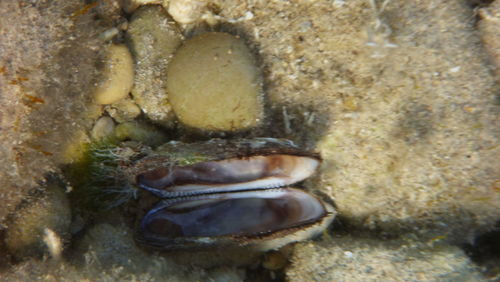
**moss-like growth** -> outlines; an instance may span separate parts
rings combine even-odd
[[[144,122],[138,121],[129,121],[131,122],[120,123],[115,129],[114,136],[117,140],[122,141],[129,140],[136,141],[149,146],[155,147],[160,145],[164,143],[168,140],[167,135],[152,125]]]
[[[91,212],[112,208],[125,203],[136,196],[137,190],[130,182],[130,177],[126,174],[125,170],[137,157],[142,156],[145,151],[151,150],[150,147],[157,147],[167,141],[167,135],[152,125],[144,121],[132,121],[123,123],[115,127],[113,132],[91,140],[83,134],[86,138],[80,137],[74,139],[75,141],[68,146],[68,161],[64,169],[65,175],[73,187],[73,191],[70,195],[75,205],[79,208]]]
[[[135,196],[137,190],[128,182],[121,168],[128,163],[131,158],[139,153],[130,147],[118,147],[116,139],[110,137],[109,139],[89,144],[85,153],[81,159],[73,164],[66,167],[65,172],[67,177],[73,186],[74,190],[71,195],[73,200],[79,207],[89,211],[93,211],[115,207],[124,203],[131,199]]]

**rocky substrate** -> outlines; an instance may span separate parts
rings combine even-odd
[[[2,36],[0,52],[0,234],[0,275],[8,280],[204,280],[227,281],[286,279],[293,281],[314,279],[323,281],[380,280],[478,281],[498,278],[498,242],[486,239],[498,233],[500,214],[498,86],[498,0],[465,2],[438,0],[410,2],[385,1],[261,2],[250,1],[148,0],[106,1],[85,4],[73,0],[33,3],[0,2]],[[136,246],[134,239],[134,205],[122,204],[139,198],[135,193],[124,195],[114,209],[102,210],[86,190],[96,173],[106,174],[100,149],[126,142],[130,147],[157,146],[172,140],[194,141],[215,137],[274,137],[291,139],[302,147],[319,152],[324,160],[317,176],[303,183],[303,188],[335,204],[340,219],[319,238],[266,253],[210,251],[163,253]]]

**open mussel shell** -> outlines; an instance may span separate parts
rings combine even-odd
[[[133,177],[132,181],[141,188],[163,199],[141,219],[136,240],[146,245],[162,249],[177,249],[233,246],[237,247],[244,246],[259,250],[275,249],[289,243],[306,239],[322,231],[331,223],[335,214],[333,208],[312,195],[294,188],[274,188],[286,186],[304,180],[313,174],[321,163],[320,155],[300,149],[288,140],[267,138],[229,140],[215,139],[206,142],[190,143],[171,142],[161,146],[150,155],[138,160],[129,168],[127,174]]]
[[[187,144],[175,142],[166,144],[159,148],[154,156],[147,157],[139,161],[134,168],[135,181],[138,186],[162,198],[171,198],[211,193],[231,192],[235,191],[267,189],[286,186],[304,180],[315,172],[321,161],[319,155],[301,150],[288,140],[269,138],[258,138],[254,139],[241,139],[232,141],[219,139],[214,139],[208,142]]]
[[[333,219],[335,214],[332,207],[304,191],[292,188],[260,190],[227,193],[209,194],[173,199],[163,200],[142,219],[137,240],[147,245],[163,249],[206,248],[206,247],[245,246],[260,250],[276,249],[286,244],[306,239],[319,233],[327,227]]]

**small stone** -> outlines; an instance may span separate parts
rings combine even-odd
[[[99,118],[92,129],[91,135],[94,140],[102,140],[112,135],[115,127],[113,119],[109,117],[104,116],[104,117]]]
[[[141,112],[141,109],[135,103],[132,99],[123,99],[106,107],[106,112],[115,120],[119,123],[121,123],[132,120],[139,116]]]
[[[120,1],[122,0],[107,0],[105,1],[100,1],[95,3],[98,4],[94,7],[95,13],[99,16],[99,20],[106,24],[108,26],[112,26],[119,22],[122,18],[121,13],[121,8]]]
[[[135,78],[134,85],[131,91],[133,98],[148,118],[154,122],[166,127],[172,127],[175,116],[172,111],[165,88],[166,88],[165,82],[167,65],[172,55],[180,44],[182,37],[177,27],[173,21],[169,19],[168,15],[162,6],[157,5],[140,7],[132,16],[127,33],[127,39],[135,60]]]
[[[167,136],[153,126],[144,122],[134,121],[119,124],[115,129],[115,137],[119,140],[129,140],[141,142],[141,143],[146,145],[155,147],[164,143],[168,140]]]
[[[179,23],[184,24],[189,24],[195,22],[201,18],[203,10],[206,6],[207,1],[193,0],[170,0],[170,3],[168,9],[169,14]]]
[[[167,88],[171,104],[179,120],[187,126],[205,130],[224,131],[232,131],[246,129],[257,126],[263,117],[262,78],[259,70],[255,64],[255,60],[250,51],[241,39],[226,33],[210,32],[195,37],[186,42],[177,52],[168,67],[167,80]]]
[[[105,106],[92,103],[89,103],[86,107],[84,111],[82,113],[81,118],[86,120],[90,122],[92,122],[98,119],[103,114],[104,110],[104,107]]]
[[[5,242],[8,249],[15,257],[20,258],[35,255],[40,255],[48,251],[53,247],[44,242],[44,238],[49,229],[58,238],[62,238],[67,237],[69,228],[71,221],[71,212],[68,200],[62,188],[55,184],[49,184],[44,195],[19,209],[14,216],[6,231]]]
[[[114,27],[111,28],[103,32],[99,35],[99,38],[104,41],[108,41],[113,39],[114,38],[118,35],[120,31],[118,28]]]
[[[107,57],[104,62],[103,76],[102,80],[98,85],[94,93],[95,102],[98,104],[110,104],[126,97],[132,88],[134,76],[133,63],[132,57],[128,49],[125,45],[111,45],[107,51]]]
[[[163,5],[163,6],[166,10],[168,7],[169,0],[122,0],[122,8],[128,13],[132,13],[138,8],[141,6],[148,5],[158,4]]]

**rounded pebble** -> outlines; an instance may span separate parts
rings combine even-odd
[[[40,198],[28,204],[17,211],[6,231],[5,242],[8,249],[15,257],[20,258],[32,255],[39,255],[47,251],[47,244],[44,240],[44,234],[49,230],[55,233],[59,238],[63,238],[67,236],[71,220],[71,212],[68,200],[62,188],[52,183],[47,189],[46,194]]]
[[[121,0],[122,6],[125,12],[129,13],[133,13],[136,9],[142,6],[149,5],[159,4],[166,8],[169,6],[169,0]]]
[[[168,11],[171,16],[179,23],[184,24],[189,24],[194,22],[200,19],[203,11],[207,3],[206,1],[194,0],[170,0]]]
[[[132,99],[123,99],[106,107],[106,112],[115,120],[119,123],[124,123],[122,122],[130,121],[138,117],[141,113],[141,109],[136,105]]]
[[[231,131],[251,128],[258,125],[263,116],[262,81],[260,70],[256,67],[254,58],[243,41],[239,38],[226,33],[212,32],[194,37],[181,46],[168,66],[167,81],[167,88],[171,104],[179,120],[186,125],[203,130],[224,131]]]
[[[134,77],[133,60],[128,48],[124,45],[111,45],[107,51],[107,56],[104,63],[103,75],[103,79],[98,85],[94,92],[94,99],[97,104],[110,104],[126,97],[132,88]]]
[[[119,124],[115,129],[115,137],[119,140],[128,140],[137,141],[147,145],[155,147],[160,145],[164,143],[168,140],[167,136],[162,132],[157,130],[154,126],[143,122],[137,121],[131,121]]]
[[[94,140],[103,140],[103,139],[112,135],[115,127],[113,119],[109,117],[104,116],[104,117],[99,118],[94,125],[92,129],[91,135]]]

